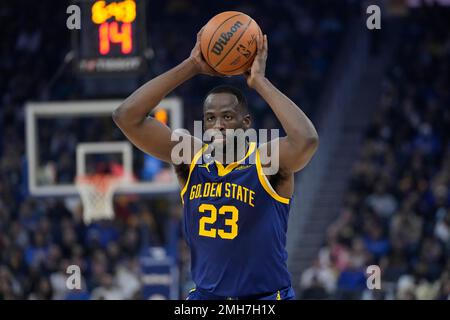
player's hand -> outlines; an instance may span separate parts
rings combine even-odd
[[[197,33],[197,38],[196,43],[194,47],[191,52],[189,59],[193,62],[196,68],[197,73],[202,74],[214,76],[224,76],[211,68],[205,60],[202,54],[200,44],[201,35],[203,31],[204,27]]]
[[[256,81],[264,78],[265,76],[266,62],[268,53],[268,49],[267,34],[262,37],[259,35],[257,37],[257,53],[250,69],[245,72],[244,73],[247,83],[249,87],[254,88]]]

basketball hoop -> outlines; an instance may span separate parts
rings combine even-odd
[[[110,220],[114,218],[113,197],[115,190],[121,185],[125,184],[131,180],[126,175],[120,176],[116,176],[109,174],[95,174],[91,175],[81,175],[76,178],[76,186],[80,194],[83,205],[83,219],[86,224],[90,224],[92,221],[104,219]]]

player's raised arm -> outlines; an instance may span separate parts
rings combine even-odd
[[[173,147],[177,142],[171,141],[171,130],[165,125],[153,118],[148,116],[151,111],[160,103],[162,99],[177,87],[197,74],[218,75],[204,60],[201,54],[200,45],[200,38],[202,29],[197,35],[197,41],[189,57],[177,66],[153,79],[143,85],[127,98],[113,113],[113,118],[115,122],[134,145],[143,151],[152,155],[164,161],[171,163],[171,151]]]
[[[265,76],[265,70],[268,50],[267,37],[266,35],[262,38],[258,37],[258,51],[251,69],[245,75],[249,86],[257,91],[261,96],[270,106],[281,124],[287,135],[279,139],[279,150],[270,150],[270,152],[278,152],[280,169],[292,173],[300,170],[305,167],[312,157],[318,146],[319,140],[317,132],[313,124],[300,108],[285,95],[276,88]],[[266,145],[261,148],[270,147]]]

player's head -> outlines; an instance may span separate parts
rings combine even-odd
[[[203,105],[203,116],[204,130],[212,129],[220,131],[224,136],[227,129],[240,129],[247,130],[251,125],[251,117],[249,113],[247,101],[243,93],[238,88],[228,85],[221,85],[210,90],[205,97]]]

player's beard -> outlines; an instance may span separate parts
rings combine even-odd
[[[229,144],[226,137],[222,138],[213,137],[212,139],[211,146],[214,148],[211,154],[216,160],[222,163],[225,162],[226,157],[227,145],[229,145]]]

